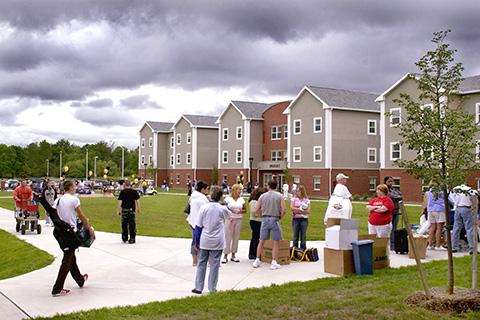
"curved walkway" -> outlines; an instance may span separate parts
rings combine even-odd
[[[43,226],[42,234],[28,233],[23,236],[15,232],[15,224],[12,211],[0,208],[0,227],[37,247],[57,257],[52,265],[17,277],[0,281],[0,313],[3,319],[17,319],[40,316],[52,316],[58,313],[66,313],[97,308],[130,305],[180,298],[193,295],[191,291],[194,283],[195,269],[191,264],[191,257],[189,253],[190,239],[168,238],[137,236],[137,243],[133,245],[122,244],[119,234],[96,232],[97,238],[92,248],[81,248],[77,255],[81,273],[89,273],[89,279],[84,288],[78,288],[72,278],[68,276],[65,286],[73,290],[69,295],[61,297],[52,297],[50,293],[61,261],[62,252],[52,234],[53,228]],[[335,276],[323,272],[323,241],[309,241],[308,245],[319,248],[320,261],[313,263],[292,263],[272,272],[266,265],[254,270],[247,258],[249,241],[240,241],[238,257],[242,260],[239,264],[231,262],[221,267],[218,290],[240,290],[246,288],[268,286],[272,284],[281,284],[292,281],[304,281]],[[415,264],[408,256],[391,254],[391,266],[396,267]],[[428,260],[446,259],[446,252],[429,252]]]

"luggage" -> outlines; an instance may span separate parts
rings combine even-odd
[[[408,254],[408,235],[407,231],[404,227],[403,229],[399,229],[394,231],[394,249],[395,253],[400,254]]]
[[[318,252],[317,248],[308,248],[305,252],[306,255],[308,260],[306,261],[314,262],[319,260]]]
[[[309,248],[304,251],[298,248],[292,246],[291,251],[291,260],[297,261],[298,262],[303,261],[310,262],[314,262],[319,260],[317,248]]]

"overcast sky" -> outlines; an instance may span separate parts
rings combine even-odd
[[[198,0],[164,1],[117,0],[69,1],[40,0],[36,1],[2,0],[0,4],[0,143],[21,144],[47,139],[52,142],[63,137],[80,144],[106,140],[133,147],[138,144],[138,130],[145,121],[176,121],[181,113],[218,114],[233,100],[240,99],[264,102],[272,102],[293,98],[305,84],[381,93],[408,71],[416,71],[414,64],[431,45],[432,32],[452,28],[448,41],[458,50],[457,59],[465,64],[465,76],[480,74],[480,4],[479,0],[463,1],[432,0],[372,1],[285,1],[281,0],[205,1]]]

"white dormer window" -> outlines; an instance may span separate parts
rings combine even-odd
[[[151,136],[149,139],[149,147],[152,147],[153,145],[153,139]]]
[[[177,145],[180,145],[181,143],[181,135],[179,132],[177,135]]]
[[[228,128],[223,128],[222,133],[222,140],[224,141],[228,141]]]
[[[313,132],[316,133],[321,133],[322,131],[322,118],[320,117],[316,117],[318,118],[313,118]]]
[[[390,126],[393,127],[399,125],[401,122],[401,109],[399,108],[391,108],[390,111]]]
[[[186,142],[187,144],[191,144],[191,132],[188,132],[186,135]]]
[[[142,138],[141,141],[141,148],[145,148],[145,138]]]
[[[375,120],[368,120],[367,123],[367,131],[368,135],[376,135],[377,131],[376,126],[377,128],[377,121]]]
[[[242,138],[243,133],[242,128],[241,126],[237,127],[236,128],[236,138],[237,140],[241,140]]]

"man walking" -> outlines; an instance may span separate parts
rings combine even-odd
[[[269,189],[267,193],[261,195],[257,203],[257,214],[261,214],[262,218],[262,222],[260,232],[260,241],[257,248],[257,257],[253,264],[253,268],[258,268],[261,264],[260,258],[264,247],[265,241],[270,239],[270,233],[271,235],[271,239],[273,243],[272,254],[271,270],[279,269],[281,267],[277,262],[279,247],[279,241],[282,240],[282,230],[280,220],[285,214],[285,203],[281,193],[276,191],[278,185],[276,180],[269,181]]]
[[[461,230],[465,227],[467,237],[468,247],[470,254],[473,254],[473,250],[477,250],[477,248],[473,248],[473,211],[474,197],[477,197],[477,192],[465,184],[456,187],[452,190],[451,199],[453,201],[455,209],[452,242],[452,252],[458,252],[460,235]]]
[[[125,181],[124,185],[124,189],[120,193],[118,199],[118,205],[117,212],[120,217],[121,215],[122,235],[122,241],[125,243],[135,244],[136,240],[136,227],[135,216],[136,212],[140,212],[139,196],[138,192],[132,189],[130,181]]]

